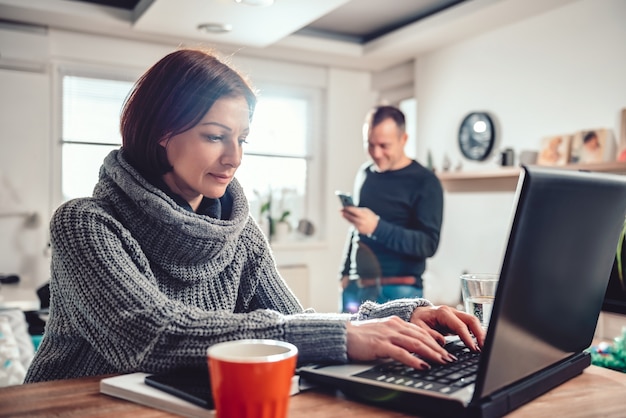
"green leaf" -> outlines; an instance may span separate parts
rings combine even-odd
[[[618,242],[616,253],[616,256],[618,273],[618,277],[620,281],[622,289],[626,291],[626,283],[624,277],[623,262],[622,258],[623,252],[623,247],[626,234],[626,219]]]
[[[282,214],[278,221],[281,222],[285,222],[287,218],[290,214],[291,212],[289,210],[285,210]]]

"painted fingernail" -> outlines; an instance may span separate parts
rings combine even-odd
[[[454,361],[453,356],[449,353],[443,353],[445,354],[441,354],[441,360],[445,362],[449,362],[449,363]]]

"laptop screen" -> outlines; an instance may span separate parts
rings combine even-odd
[[[624,176],[534,167],[523,169],[517,189],[516,202],[507,247],[502,265],[495,303],[473,399],[480,398],[584,350],[591,344],[615,254],[616,245],[626,214],[626,180]]]

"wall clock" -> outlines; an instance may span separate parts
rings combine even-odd
[[[472,112],[465,117],[462,122],[459,129],[458,140],[459,146],[462,153],[465,157],[471,160],[482,161],[491,153],[495,142],[495,128],[491,117],[485,112]]]

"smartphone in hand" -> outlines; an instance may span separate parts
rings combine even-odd
[[[349,194],[338,191],[334,193],[338,196],[343,207],[351,206],[355,206],[351,195]]]

